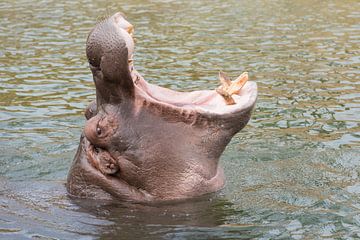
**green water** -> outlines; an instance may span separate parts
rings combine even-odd
[[[360,237],[360,1],[120,1],[4,1],[0,3],[0,239],[251,239],[355,239]],[[257,82],[259,90],[257,107],[248,126],[233,138],[221,159],[227,178],[226,188],[216,194],[178,204],[150,207],[146,206],[69,199],[64,186],[67,173],[76,150],[84,121],[83,110],[95,97],[92,79],[85,55],[85,43],[88,32],[99,18],[119,10],[123,11],[134,26],[137,43],[135,62],[137,69],[149,82],[178,90],[214,89],[217,85],[217,72],[221,69],[233,77],[247,70],[251,79]]]

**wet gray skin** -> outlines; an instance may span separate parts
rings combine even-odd
[[[219,164],[219,158],[234,134],[241,130],[248,122],[256,100],[257,92],[256,84],[248,81],[240,92],[234,97],[236,105],[226,105],[223,98],[213,90],[188,92],[177,92],[147,83],[135,69],[132,60],[134,52],[133,26],[118,13],[97,24],[88,36],[86,52],[96,88],[96,100],[86,110],[85,115],[87,119],[78,150],[69,173],[67,187],[69,193],[75,196],[102,199],[117,199],[138,202],[153,202],[188,198],[216,191],[222,188],[224,184],[223,170]]]

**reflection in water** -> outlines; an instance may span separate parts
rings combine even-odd
[[[172,238],[173,236],[182,235],[189,230],[201,236],[202,232],[213,231],[215,232],[213,228],[223,224],[228,216],[236,214],[242,215],[242,211],[237,211],[232,208],[232,204],[224,199],[215,196],[205,197],[185,202],[150,206],[127,204],[98,204],[95,209],[93,202],[83,201],[84,200],[74,201],[77,205],[82,207],[79,211],[89,212],[100,218],[104,217],[109,220],[113,221],[114,225],[109,226],[104,228],[102,238],[108,239],[112,239],[112,237],[121,236],[125,239],[129,239],[140,238],[149,234],[155,239],[162,236]],[[217,230],[223,232],[220,226]]]
[[[15,237],[27,236],[32,238],[53,237],[62,239],[75,237],[81,235],[88,235],[89,238],[96,237],[103,239],[138,239],[147,234],[157,240],[161,237],[169,238],[186,236],[206,238],[209,234],[216,236],[222,236],[226,235],[235,237],[244,233],[249,237],[257,235],[253,225],[245,224],[229,225],[225,223],[227,218],[234,215],[243,216],[250,216],[243,211],[236,210],[232,204],[218,194],[213,194],[182,202],[148,206],[135,204],[108,202],[83,199],[70,199],[64,195],[65,188],[61,182],[56,183],[46,181],[34,183],[30,185],[23,182],[7,183],[3,179],[1,189],[4,194],[1,200],[1,205],[0,231],[4,236]]]
[[[358,1],[290,1],[197,1],[193,2],[173,1],[123,1],[120,6],[118,2],[90,1],[5,1],[0,2],[0,41],[0,163],[0,238],[15,239],[49,237],[63,239],[93,238],[112,239],[163,238],[167,239],[272,238],[360,238],[359,172],[360,158],[360,46],[360,5]],[[78,144],[81,128],[84,124],[83,110],[94,97],[94,89],[84,50],[87,34],[98,18],[118,10],[124,11],[135,27],[137,46],[135,61],[138,70],[151,82],[177,90],[214,89],[217,85],[217,73],[220,68],[233,76],[247,70],[260,87],[257,107],[249,125],[233,139],[222,158],[227,177],[227,186],[220,193],[187,202],[160,206],[144,206],[69,199],[65,192],[64,181]]]

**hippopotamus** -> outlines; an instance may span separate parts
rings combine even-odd
[[[226,102],[218,90],[200,90],[189,92],[179,92],[148,83],[134,68],[134,28],[121,13],[117,13],[97,23],[87,38],[86,53],[96,89],[96,100],[85,109],[86,123],[80,138],[80,143],[67,177],[67,190],[71,196],[88,198],[105,199],[145,203],[187,199],[218,191],[224,186],[224,172],[219,163],[219,158],[232,137],[248,123],[257,98],[257,84],[248,80],[242,88],[231,93],[231,105]],[[221,72],[219,79],[226,82],[230,80]]]

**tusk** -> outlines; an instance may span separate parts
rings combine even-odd
[[[227,105],[231,105],[235,104],[235,102],[231,95],[228,94],[222,87],[223,86],[221,86],[217,88],[216,91],[219,94],[223,97]]]
[[[237,79],[233,81],[231,86],[230,87],[229,91],[230,95],[234,94],[238,94],[239,93],[241,89],[245,84],[248,80],[248,74],[249,73],[245,72],[241,74]]]
[[[248,73],[246,72],[242,73],[236,80],[232,81],[230,79],[224,72],[220,71],[219,74],[219,78],[221,85],[216,90],[217,93],[221,95],[224,99],[227,105],[231,105],[235,104],[235,102],[232,96],[234,94],[239,94],[239,93],[241,89],[245,84],[248,80]]]
[[[230,79],[224,72],[220,71],[219,74],[219,79],[222,85],[228,87],[231,85],[231,81]]]
[[[134,33],[134,29],[133,25],[130,25],[126,30],[129,34],[132,38]]]

